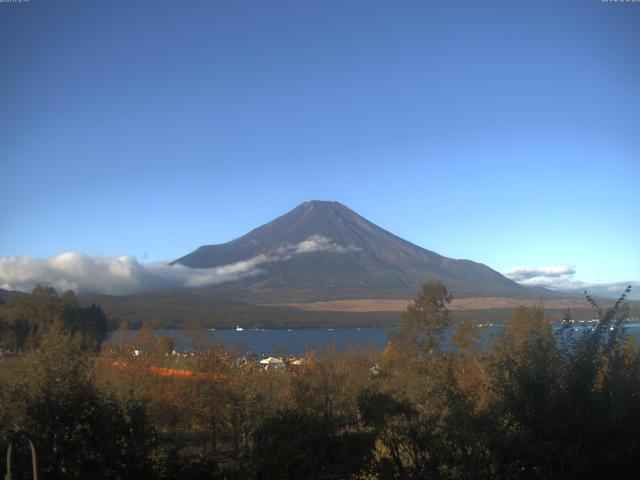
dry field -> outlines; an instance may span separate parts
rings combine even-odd
[[[307,303],[279,304],[283,306],[297,308],[305,310],[352,312],[402,312],[412,300],[384,299],[352,299],[348,300],[322,301]],[[454,299],[448,307],[451,310],[476,310],[506,308],[514,308],[522,304],[529,305],[539,303],[540,299],[522,299],[500,298],[464,298]],[[542,302],[545,308],[557,309],[576,308],[589,308],[588,303],[582,299],[555,299]]]

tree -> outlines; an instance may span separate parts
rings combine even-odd
[[[169,336],[163,336],[158,339],[158,347],[159,353],[164,354],[171,354],[175,347],[176,342],[174,338]]]
[[[10,350],[20,352],[30,350],[38,347],[43,336],[55,325],[59,324],[67,332],[81,339],[83,349],[97,352],[106,335],[107,329],[107,321],[103,311],[99,306],[92,304],[88,307],[80,306],[73,291],[67,291],[60,298],[54,288],[49,287],[37,286],[30,295],[17,297],[2,307],[2,311],[0,315],[0,341],[8,346]]]
[[[97,389],[93,381],[90,368],[91,360],[82,349],[77,338],[54,326],[42,339],[40,349],[31,356],[31,375],[25,383],[12,386],[14,411],[18,412],[11,427],[26,432],[33,441],[38,451],[40,471],[43,476],[50,479],[81,479],[97,477],[119,479],[149,478],[152,474],[150,458],[155,441],[155,433],[149,422],[144,406],[132,400],[121,402]]]
[[[563,440],[558,428],[562,423],[559,417],[564,399],[564,380],[565,370],[561,354],[553,334],[551,323],[547,319],[542,305],[528,307],[521,305],[516,310],[498,346],[493,366],[493,389],[495,400],[492,407],[500,420],[501,432],[496,437],[496,451],[504,460],[505,468],[517,471],[520,467],[528,471],[544,467],[547,475],[551,475],[554,467],[554,457],[548,453],[563,447],[558,443]]]
[[[452,299],[445,286],[439,281],[423,283],[421,291],[413,303],[409,305],[402,315],[404,322],[399,335],[393,335],[390,339],[392,346],[411,356],[420,356],[432,354],[435,349],[439,348],[442,335],[451,323],[450,314],[446,307]]]
[[[149,322],[144,322],[143,326],[139,331],[137,335],[136,344],[145,355],[149,355],[155,353],[157,346],[158,339],[153,328]]]
[[[640,350],[624,335],[624,324],[627,317],[625,305],[626,291],[613,308],[604,313],[595,305],[601,321],[593,330],[585,329],[584,334],[565,342],[558,342],[541,306],[518,308],[496,353],[493,372],[493,401],[487,410],[496,417],[495,430],[489,443],[497,470],[497,476],[506,477],[557,479],[638,478],[640,471],[636,459],[640,453],[640,396]]]

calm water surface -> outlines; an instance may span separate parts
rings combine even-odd
[[[169,329],[156,331],[157,336],[172,336],[176,341],[176,351],[191,351],[205,348],[209,344],[222,342],[228,350],[249,351],[259,354],[273,354],[279,351],[283,351],[289,354],[300,355],[310,350],[321,350],[335,347],[337,351],[345,351],[358,348],[369,348],[373,350],[380,350],[386,346],[388,334],[399,329],[375,328],[347,329],[343,328],[329,329],[272,329],[260,330],[246,329],[240,332],[234,329],[204,330],[189,331]]]
[[[226,349],[238,351],[249,351],[259,354],[273,354],[284,351],[289,354],[300,355],[310,350],[323,350],[335,347],[336,351],[346,351],[350,349],[365,348],[379,351],[387,345],[387,336],[398,328],[371,328],[349,329],[344,328],[324,329],[279,329],[257,330],[247,329],[240,331],[233,329],[209,330],[192,330],[162,329],[155,332],[159,336],[170,336],[176,340],[176,351],[189,351],[205,349],[213,343],[223,343]],[[504,329],[504,325],[481,328],[481,343],[489,346]],[[640,324],[631,322],[628,326],[627,333],[640,342]],[[588,328],[593,325],[587,325],[587,327],[577,326],[574,335],[579,335],[583,328]]]

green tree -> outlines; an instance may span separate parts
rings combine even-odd
[[[52,287],[37,286],[30,295],[16,297],[0,308],[0,341],[13,351],[21,352],[33,349],[38,347],[43,336],[55,325],[61,325],[64,330],[82,339],[82,345],[84,349],[97,351],[106,336],[107,328],[107,320],[101,308],[95,304],[85,307],[79,305],[74,292],[68,290],[60,297]]]

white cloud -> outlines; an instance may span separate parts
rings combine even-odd
[[[541,267],[519,267],[503,273],[506,277],[518,282],[522,282],[539,277],[556,278],[561,277],[570,276],[575,274],[575,269],[568,266],[543,266]]]
[[[45,259],[35,259],[27,257],[10,257],[0,258],[0,288],[11,290],[30,291],[38,284],[50,285],[60,291],[71,289],[82,292],[95,292],[109,294],[124,294],[156,289],[198,287],[237,279],[242,276],[258,273],[257,266],[264,260],[259,256],[249,260],[211,269],[193,269],[180,265],[171,266],[165,263],[141,263],[134,257],[129,256],[111,257],[94,257],[74,252],[69,252]]]
[[[297,254],[324,251],[322,252],[345,253],[359,249],[353,246],[348,247],[344,247],[321,235],[314,235],[309,237],[305,240],[295,245],[289,245],[283,246],[281,251],[286,254],[291,254],[295,255]]]
[[[572,267],[566,266],[543,266],[541,267],[519,267],[503,273],[507,277],[525,286],[538,286],[573,294],[583,294],[585,290],[590,294],[596,296],[612,298],[616,298],[620,296],[627,286],[631,285],[633,288],[630,298],[638,298],[640,287],[639,282],[621,281],[599,283],[593,282],[585,282],[573,279],[577,271]]]
[[[75,252],[69,252],[45,259],[36,259],[28,257],[8,257],[0,258],[0,288],[8,290],[30,291],[38,284],[51,285],[59,291],[71,289],[80,292],[86,292],[112,294],[127,294],[148,290],[182,288],[194,288],[226,282],[261,273],[260,266],[272,262],[282,261],[297,255],[321,251],[344,253],[354,249],[341,246],[322,236],[312,236],[295,245],[287,244],[276,249],[239,262],[208,269],[189,268],[179,264],[170,265],[162,262],[142,263],[132,256],[109,257],[95,257]]]

